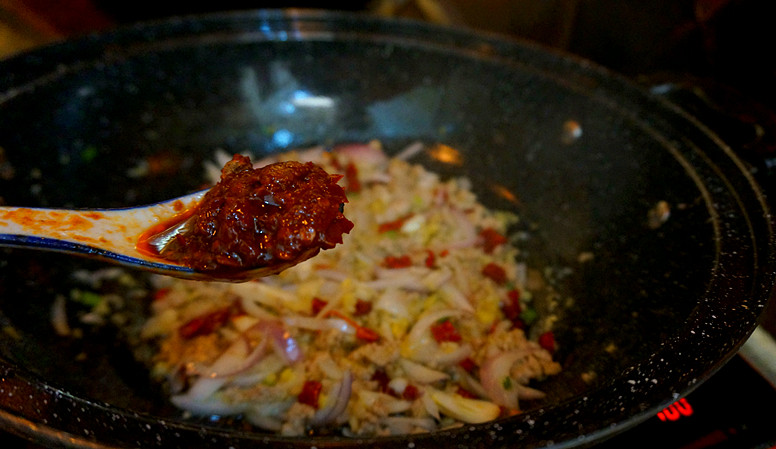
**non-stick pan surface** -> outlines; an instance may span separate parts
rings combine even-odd
[[[69,294],[74,270],[100,268],[98,263],[57,255],[11,250],[0,251],[0,425],[46,444],[119,447],[562,447],[590,444],[639,422],[694,388],[730,358],[752,330],[773,289],[774,234],[764,199],[744,166],[715,135],[677,108],[594,65],[526,43],[421,24],[331,13],[275,11],[212,15],[140,25],[64,43],[0,62],[0,195],[4,204],[55,207],[119,207],[166,199],[201,187],[203,164],[217,148],[263,154],[299,146],[380,139],[391,153],[416,140],[449,145],[462,153],[463,165],[449,165],[422,154],[416,161],[447,175],[469,175],[485,204],[519,212],[528,233],[524,257],[545,272],[560,294],[555,335],[564,372],[542,385],[550,397],[513,418],[422,435],[358,440],[341,437],[290,439],[229,429],[204,421],[184,421],[133,360],[123,342],[108,329],[89,331],[81,338],[58,338],[48,320],[55,296]],[[669,206],[671,215],[651,221],[648,213],[661,203]],[[156,167],[137,178],[137,167]],[[316,101],[293,102],[302,96]]]

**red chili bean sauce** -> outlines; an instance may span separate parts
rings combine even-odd
[[[266,267],[268,275],[274,266],[279,271],[314,256],[322,249],[329,249],[343,242],[342,235],[351,231],[353,224],[342,213],[347,200],[344,189],[337,184],[342,175],[331,175],[315,164],[289,161],[275,163],[255,169],[248,157],[236,155],[223,167],[220,181],[207,192],[199,204],[170,221],[147,231],[139,238],[138,249],[160,258],[194,268],[199,271],[227,273]],[[183,222],[187,221],[182,231],[177,233],[161,250],[148,243],[157,235]]]

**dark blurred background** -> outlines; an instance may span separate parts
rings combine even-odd
[[[772,104],[776,101],[776,89],[771,82],[776,74],[776,61],[769,48],[775,40],[771,28],[774,20],[767,0],[426,0],[274,1],[257,1],[222,0],[217,2],[184,3],[143,0],[128,2],[109,0],[0,0],[0,56],[14,51],[4,48],[14,32],[22,37],[16,41],[24,47],[141,20],[150,20],[173,15],[197,14],[221,10],[294,7],[340,9],[392,16],[407,16],[450,25],[465,26],[531,39],[585,57],[630,76],[648,75],[668,71],[712,78],[743,89],[748,94]]]
[[[776,114],[776,61],[770,48],[775,39],[771,30],[774,20],[767,0],[426,0],[266,1],[223,0],[216,2],[185,3],[144,0],[125,2],[113,0],[0,0],[0,57],[50,42],[139,21],[152,20],[175,15],[201,14],[215,11],[266,8],[316,8],[344,10],[387,16],[410,17],[447,25],[466,27],[527,39],[589,59],[650,87],[665,89],[693,113],[708,114],[713,126],[731,134],[732,145],[743,147],[744,153],[753,153],[757,164],[763,165],[762,156],[776,153]]]

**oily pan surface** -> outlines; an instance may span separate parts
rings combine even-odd
[[[43,79],[46,57],[24,57],[9,61],[0,110],[1,190],[5,204],[77,207],[117,207],[148,203],[182,194],[201,186],[203,164],[216,149],[268,153],[304,145],[380,139],[390,155],[414,140],[445,143],[459,151],[463,159],[452,164],[423,153],[416,161],[441,174],[469,176],[484,205],[518,212],[531,232],[524,253],[530,265],[542,267],[563,296],[555,331],[563,372],[540,387],[549,394],[545,406],[476,433],[472,445],[561,441],[645,416],[694,386],[730,356],[750,330],[770,288],[762,277],[770,267],[770,227],[759,217],[761,205],[748,180],[717,143],[676,112],[609,75],[535,49],[487,39],[471,44],[469,34],[444,33],[411,24],[397,30],[400,37],[385,37],[385,24],[310,20],[313,25],[350,30],[340,39],[312,32],[302,40],[274,40],[238,31],[257,17],[226,16],[197,24],[177,23],[165,29],[133,29],[112,36],[105,50],[97,40],[65,45],[59,52],[67,63]],[[58,339],[47,320],[53,298],[70,290],[72,270],[100,268],[98,263],[57,255],[3,249],[0,277],[0,321],[15,331],[2,333],[4,371],[38,394],[36,378],[66,394],[45,390],[46,400],[25,406],[5,397],[6,407],[30,419],[77,433],[79,413],[101,423],[118,409],[119,425],[86,429],[87,438],[121,440],[121,431],[151,440],[144,419],[169,439],[154,418],[163,417],[167,427],[177,416],[116,336],[104,331],[78,339]],[[79,409],[68,395],[107,403],[54,420],[50,408]],[[670,205],[670,218],[650,227],[649,213],[661,200]],[[421,447],[461,435],[452,431],[415,439]],[[183,425],[171,445],[202,438]],[[208,34],[219,20],[227,21],[230,33]],[[80,49],[100,56],[68,59]],[[150,33],[157,41],[126,44]],[[142,426],[123,410],[140,412]],[[280,19],[270,22],[270,28],[290,26]]]

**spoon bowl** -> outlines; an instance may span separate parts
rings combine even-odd
[[[184,196],[158,203],[136,207],[113,209],[75,209],[12,207],[0,207],[0,246],[62,252],[78,256],[93,258],[157,273],[188,279],[237,282],[274,274],[315,254],[304,253],[301,257],[282,265],[276,265],[229,272],[213,271],[205,272],[158,258],[138,248],[139,237],[150,228],[185,212],[198,204],[208,190],[202,190]]]

